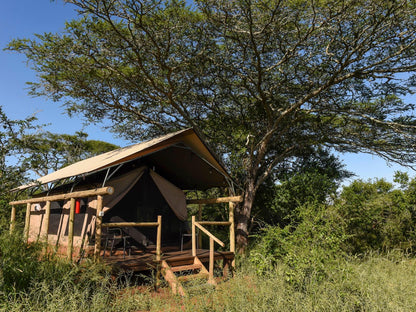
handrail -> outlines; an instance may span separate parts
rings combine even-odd
[[[200,225],[210,225],[225,226],[229,226],[233,223],[229,221],[198,221],[196,222]]]
[[[204,227],[198,222],[195,221],[195,226],[197,227],[208,236],[211,238],[216,242],[222,247],[225,247],[225,244],[220,240],[216,237]]]
[[[157,222],[113,222],[109,223],[104,223],[100,226],[105,227],[155,227],[159,226],[159,223]]]
[[[102,207],[102,199],[104,195],[110,195],[114,193],[114,187],[101,187],[103,188],[98,188],[61,194],[50,195],[8,202],[12,207],[11,211],[10,228],[10,232],[13,232],[15,228],[16,206],[26,204],[26,208],[25,225],[23,233],[25,241],[27,242],[29,238],[30,224],[31,204],[45,202],[45,221],[44,225],[45,231],[42,235],[45,239],[46,243],[48,242],[48,233],[51,208],[50,206],[52,201],[66,200],[70,200],[68,227],[68,233],[67,256],[72,261],[73,251],[74,223],[76,199],[86,197],[97,196],[97,217],[102,218],[98,215],[101,214]],[[101,219],[97,219],[98,227],[97,226],[96,236],[100,237],[101,233],[100,232]]]
[[[114,193],[114,187],[104,187],[100,188],[74,192],[61,194],[38,197],[28,199],[13,201],[9,202],[9,205],[20,205],[30,203],[38,203],[50,201],[68,200],[72,198],[79,198],[100,195],[110,195]]]
[[[225,226],[229,226],[229,251],[235,254],[236,247],[235,244],[235,227],[234,212],[236,203],[243,202],[244,198],[244,195],[238,195],[236,196],[220,197],[216,198],[194,199],[186,199],[187,205],[196,204],[198,205],[198,224],[203,226],[206,225]],[[218,204],[221,203],[228,203],[229,208],[228,213],[228,221],[202,221],[202,206],[208,204]],[[196,249],[196,231],[195,233],[196,226],[193,226],[192,239],[192,246],[194,254]],[[235,259],[230,262],[232,268],[236,267],[235,266]],[[201,237],[203,236],[199,235],[198,240],[200,245],[202,244]]]
[[[243,200],[243,196],[239,195],[241,196],[237,196],[221,197],[217,198],[199,199],[187,199],[187,204],[214,204],[218,203],[237,202],[242,202]]]
[[[209,282],[215,284],[214,277],[214,242],[218,243],[218,244],[224,248],[225,244],[209,231],[201,224],[210,225],[226,225],[231,226],[233,222],[211,221],[198,221],[197,223],[195,216],[192,216],[192,254],[194,258],[197,255],[196,250],[196,228],[198,228],[209,237],[210,241],[209,260]]]

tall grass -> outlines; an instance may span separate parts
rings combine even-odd
[[[301,291],[296,287],[286,282],[287,279],[284,266],[278,266],[267,274],[260,276],[254,273],[256,268],[250,267],[244,267],[237,272],[236,277],[224,284],[220,285],[216,291],[206,295],[202,300],[193,301],[190,299],[186,301],[185,311],[416,311],[416,270],[415,261],[402,256],[399,260],[373,254],[365,259],[339,259],[338,263],[331,268],[326,279],[322,281],[310,280]]]
[[[416,311],[416,260],[399,253],[392,253],[388,255],[371,254],[363,258],[338,257],[325,270],[325,278],[306,278],[302,287],[289,281],[287,264],[279,263],[265,273],[259,274],[256,267],[245,259],[239,259],[239,267],[234,277],[214,288],[209,288],[190,292],[190,297],[184,298],[172,295],[168,288],[164,288],[155,293],[151,286],[143,287],[132,286],[129,282],[112,281],[107,268],[85,261],[80,267],[48,254],[42,253],[42,246],[35,244],[26,246],[19,237],[3,234],[0,238],[1,266],[0,287],[0,311],[60,311],[110,311],[240,311],[398,311]],[[309,273],[314,277],[314,272]]]

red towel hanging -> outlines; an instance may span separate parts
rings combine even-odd
[[[80,213],[80,201],[81,200],[77,199],[75,205],[75,213],[78,214]]]

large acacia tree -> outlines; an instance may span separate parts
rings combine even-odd
[[[197,1],[69,0],[79,11],[79,18],[68,22],[64,31],[57,34],[45,33],[32,40],[23,39],[10,42],[9,49],[24,52],[39,75],[39,81],[34,83],[32,92],[65,101],[69,113],[83,113],[92,123],[106,118],[113,121],[112,130],[132,140],[143,139],[191,125],[215,147],[244,189],[244,202],[237,209],[237,242],[241,247],[247,244],[248,224],[254,198],[259,186],[268,178],[289,165],[310,146],[333,148],[342,152],[368,152],[402,164],[412,164],[415,160],[415,120],[412,106],[401,99],[414,90],[415,80],[413,74],[416,68],[416,9],[414,1],[398,0],[204,0]]]

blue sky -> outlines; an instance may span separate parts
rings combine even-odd
[[[73,134],[77,131],[82,130],[88,133],[90,139],[104,140],[122,146],[131,143],[115,137],[111,134],[102,130],[99,126],[92,126],[84,127],[81,118],[70,118],[66,115],[62,106],[43,97],[33,97],[28,94],[26,82],[36,81],[36,73],[27,65],[25,57],[20,54],[2,50],[14,38],[33,38],[35,33],[52,32],[58,32],[64,29],[65,21],[77,16],[74,5],[65,4],[61,1],[39,0],[15,0],[2,3],[2,10],[0,14],[0,87],[0,102],[9,118],[20,119],[35,113],[41,124],[51,124],[44,129],[52,132]]]
[[[40,0],[15,0],[11,1],[3,1],[0,15],[0,103],[9,117],[15,119],[20,119],[35,113],[41,123],[51,123],[46,129],[52,132],[72,134],[76,131],[83,130],[89,134],[89,138],[106,141],[122,146],[132,143],[115,137],[111,134],[102,130],[99,125],[84,127],[80,118],[69,118],[59,103],[55,103],[45,98],[33,98],[27,94],[26,82],[36,80],[36,73],[27,66],[24,56],[3,50],[7,43],[16,38],[32,38],[34,33],[53,32],[58,32],[64,28],[64,22],[77,16],[73,6],[60,1]],[[343,154],[339,156],[346,165],[346,168],[356,174],[356,176],[365,180],[384,177],[391,182],[395,170],[408,171],[410,175],[414,177],[414,172],[394,164],[388,164],[383,160],[375,156],[364,154]]]

